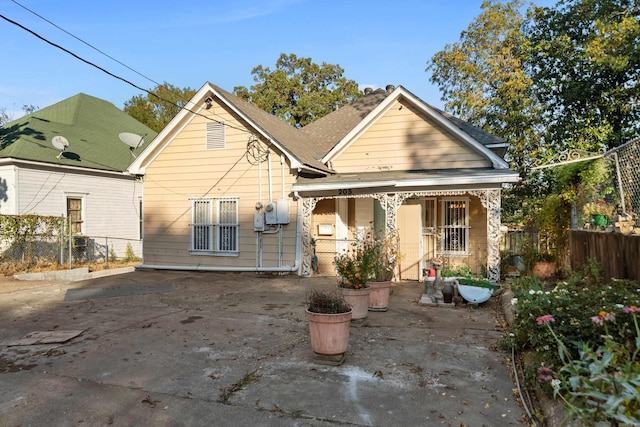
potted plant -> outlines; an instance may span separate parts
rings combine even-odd
[[[546,252],[536,252],[534,255],[534,261],[533,265],[532,274],[535,277],[545,279],[554,276],[556,273],[556,259],[554,255],[550,253]]]
[[[390,235],[383,238],[373,237],[371,242],[374,259],[372,267],[372,275],[371,279],[368,283],[371,288],[369,296],[369,300],[368,311],[387,311],[388,307],[392,280],[395,273],[395,269],[398,257],[397,246],[394,240]]]
[[[375,252],[373,241],[369,235],[367,238],[352,243],[350,248],[342,253],[337,255],[334,261],[339,278],[339,282],[338,286],[341,293],[353,309],[352,319],[362,319],[367,316],[369,301],[370,288],[368,281],[372,275],[374,263],[376,262]]]
[[[608,217],[612,216],[614,212],[614,207],[608,204],[607,204],[605,200],[601,200],[597,202],[592,202],[586,203],[583,207],[583,211],[586,216],[590,217],[594,226],[599,227],[605,227],[608,223]]]
[[[337,291],[312,290],[308,293],[306,312],[309,328],[311,346],[314,353],[321,356],[332,357],[341,364],[344,359],[344,355],[348,346],[350,322],[352,317],[352,308],[342,296]]]

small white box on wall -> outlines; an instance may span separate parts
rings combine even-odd
[[[318,224],[318,235],[323,236],[329,236],[333,235],[333,225],[331,224]]]

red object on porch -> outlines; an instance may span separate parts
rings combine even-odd
[[[428,271],[428,277],[434,277],[436,276],[436,272],[434,268],[429,268]]]

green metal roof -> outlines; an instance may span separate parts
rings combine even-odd
[[[125,132],[144,135],[144,143],[133,152],[137,155],[155,138],[156,133],[109,102],[81,93],[60,102],[8,123],[0,127],[0,157],[110,171],[125,171],[134,159],[128,146],[120,140],[119,134]],[[69,142],[69,147],[58,157],[61,152],[51,144],[54,136],[64,136]]]

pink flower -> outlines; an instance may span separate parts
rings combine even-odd
[[[611,313],[608,313],[604,311],[600,311],[597,316],[595,316],[591,317],[592,322],[593,322],[599,325],[602,325],[604,321],[612,323],[615,323],[615,315]]]
[[[630,306],[626,307],[626,306],[623,308],[623,312],[626,313],[640,313],[640,308],[636,306]]]
[[[541,325],[550,322],[555,322],[555,320],[553,316],[548,314],[537,318],[536,320],[538,325]]]
[[[554,379],[553,372],[550,368],[543,366],[539,368],[538,369],[538,373],[537,380],[543,383],[548,383],[550,382]]]

